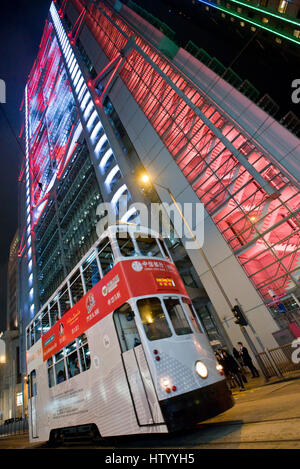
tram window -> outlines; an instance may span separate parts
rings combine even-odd
[[[78,338],[79,344],[79,350],[81,365],[82,371],[87,371],[90,367],[90,353],[87,341],[87,338],[85,334],[83,334]]]
[[[81,277],[80,272],[81,271],[77,270],[70,280],[70,288],[74,306],[83,296],[84,292]]]
[[[34,338],[34,327],[32,323],[30,326],[30,346],[31,346],[35,343]]]
[[[135,347],[136,346],[141,344],[141,342],[137,327],[134,318],[134,314],[130,305],[126,303],[119,308],[114,312],[114,320],[121,347],[122,353]]]
[[[163,240],[157,239],[157,241],[161,248],[163,252],[165,257],[168,259],[170,258],[169,254],[166,248],[165,244]]]
[[[137,305],[139,310],[143,325],[147,336],[149,340],[154,340],[166,338],[172,335],[160,301],[158,298],[148,298],[146,299],[142,299],[137,301]]]
[[[40,318],[39,318],[34,321],[35,340],[38,341],[40,339],[41,335],[41,322]]]
[[[52,357],[47,360],[48,372],[48,383],[49,387],[53,387],[55,385],[54,372],[54,368],[53,359]]]
[[[58,384],[66,380],[66,376],[65,367],[63,349],[56,354],[55,355],[55,365],[56,383]]]
[[[200,327],[195,313],[191,304],[190,304],[183,298],[184,305],[191,323],[196,333],[202,333],[202,331]]]
[[[159,246],[158,246],[156,238],[149,237],[145,236],[139,236],[135,239],[137,240],[138,247],[142,256],[153,257],[162,257],[162,255]]]
[[[36,372],[34,369],[30,374],[30,396],[31,398],[37,395],[37,385],[36,376]]]
[[[170,318],[176,334],[179,335],[191,334],[192,331],[186,318],[185,313],[178,298],[167,298],[169,299],[164,299],[164,303],[168,312]]]
[[[59,293],[59,300],[61,316],[63,316],[70,308],[70,302],[69,293],[66,285],[65,288],[65,289]]]
[[[30,341],[30,330],[28,327],[26,331],[26,336],[27,350],[29,350],[31,346]]]
[[[50,328],[50,324],[48,310],[42,312],[42,321],[41,319],[42,327],[42,334],[45,334]]]
[[[121,232],[116,235],[121,254],[123,256],[130,257],[128,256],[133,256],[137,255],[133,241],[128,232]]]
[[[100,262],[103,274],[104,275],[109,272],[112,268],[114,264],[114,258],[112,250],[109,239],[108,238],[104,238],[98,246],[98,255]]]
[[[76,341],[74,341],[68,345],[65,350],[66,352],[67,358],[66,356],[67,364],[68,378],[70,378],[80,373],[79,363],[78,358],[76,343]]]
[[[88,291],[95,285],[99,282],[100,278],[100,276],[98,267],[97,262],[95,257],[96,255],[97,254],[93,253],[93,260],[90,259],[83,264],[83,274],[87,291]]]
[[[50,318],[50,325],[51,327],[57,322],[58,318],[58,307],[56,299],[55,301],[51,301],[50,304],[49,314]]]

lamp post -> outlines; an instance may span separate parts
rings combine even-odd
[[[176,208],[195,243],[199,252],[205,263],[209,271],[213,277],[224,299],[231,311],[234,311],[234,306],[231,302],[218,278],[215,272],[203,250],[199,243],[186,219],[179,206],[174,196],[169,188],[157,183],[152,182],[148,174],[144,173],[140,178],[140,182],[144,185],[155,185],[167,191]],[[268,373],[260,357],[256,348],[244,326],[244,325],[239,324],[242,333],[250,347],[257,360],[259,364],[264,377],[265,381],[268,381]],[[253,329],[252,325],[251,327],[252,331]]]

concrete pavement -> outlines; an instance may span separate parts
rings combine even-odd
[[[72,445],[72,448],[89,449],[101,449],[110,447],[122,449],[137,448],[162,448],[213,449],[269,449],[300,449],[300,373],[295,372],[281,379],[273,377],[267,384],[262,377],[253,379],[249,378],[244,392],[239,392],[239,388],[233,389],[233,395],[235,402],[235,406],[226,412],[199,424],[195,429],[178,434],[127,438],[107,443],[103,446]],[[0,438],[0,449],[32,449],[40,447],[40,443],[29,443],[28,434]]]

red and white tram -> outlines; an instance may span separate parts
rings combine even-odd
[[[117,225],[109,228],[93,246],[27,327],[27,360],[29,399],[29,421],[31,441],[45,441],[79,429],[95,428],[104,437],[146,433],[165,433],[189,427],[195,423],[207,419],[232,407],[233,401],[224,378],[218,370],[216,360],[207,338],[197,318],[182,281],[162,239],[149,229],[125,225]]]

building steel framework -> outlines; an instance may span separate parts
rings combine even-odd
[[[299,216],[300,194],[292,176],[284,173],[278,164],[226,114],[179,70],[145,40],[118,14],[102,1],[88,9],[85,21],[110,62],[124,50],[129,38],[133,36],[136,44],[119,67],[118,73],[136,101],[162,140],[224,237],[251,280],[263,298],[268,301],[275,296],[281,296],[294,289],[299,281]],[[80,0],[73,0],[74,4],[80,12],[84,6]]]

